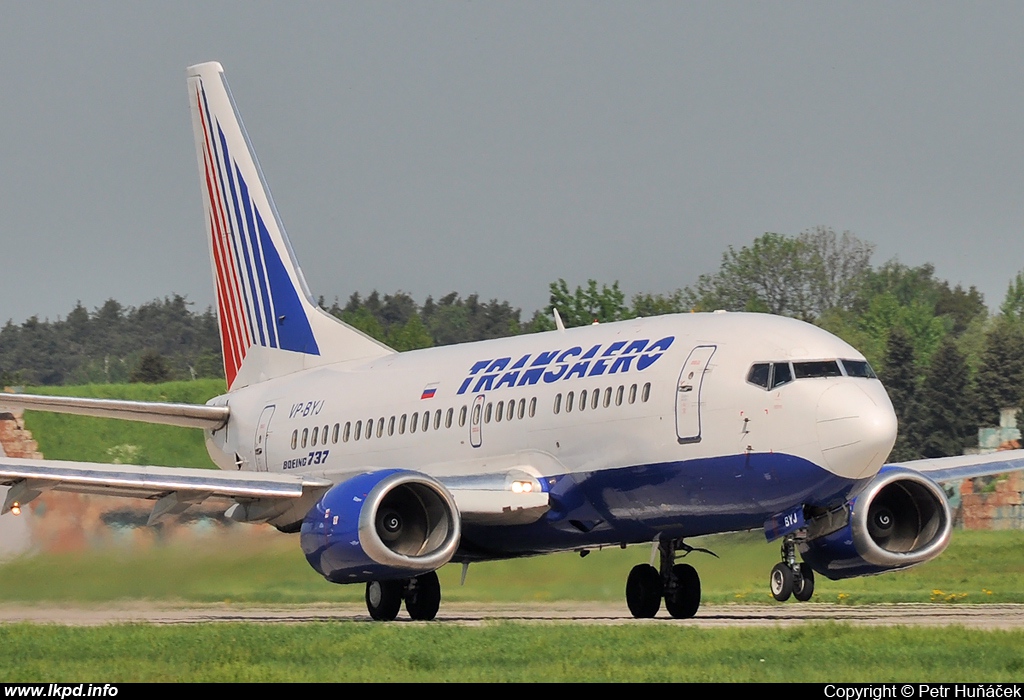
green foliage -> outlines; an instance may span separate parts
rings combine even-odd
[[[928,306],[925,301],[917,299],[902,304],[895,293],[887,292],[873,297],[870,301],[867,309],[859,318],[858,325],[873,343],[885,344],[893,329],[899,328],[907,335],[914,349],[915,360],[921,367],[926,367],[932,355],[951,328],[952,322],[948,317],[935,316],[933,307]]]
[[[936,352],[920,387],[914,397],[908,429],[909,441],[921,457],[932,458],[960,455],[976,427],[972,422],[970,412],[963,410],[967,402],[969,386],[969,372],[966,363],[951,339],[946,339]]]
[[[1001,314],[1008,319],[1019,322],[1024,322],[1024,270],[1017,273],[1013,281],[1010,282],[1007,293],[1000,307]]]
[[[596,321],[602,323],[617,321],[628,317],[628,310],[625,304],[625,298],[616,281],[611,287],[602,284],[600,288],[594,279],[588,280],[586,288],[579,286],[571,293],[564,278],[550,284],[549,314],[552,308],[557,308],[565,327],[575,327],[589,325]]]
[[[737,250],[730,246],[723,256],[719,271],[712,275],[702,275],[695,286],[684,291],[687,306],[702,311],[710,311],[718,308],[735,311],[757,311],[791,316],[810,321],[833,309],[849,309],[859,295],[865,275],[869,269],[873,246],[860,240],[848,231],[840,235],[830,228],[820,226],[792,237],[776,233],[766,233],[754,241],[752,245]]]
[[[911,442],[909,430],[917,387],[917,373],[913,349],[910,339],[902,329],[896,328],[890,333],[886,349],[885,360],[879,372],[879,378],[888,393],[898,420],[899,429],[896,443],[889,458],[892,461],[903,461],[918,458],[918,447]]]
[[[655,294],[647,293],[634,295],[632,299],[632,310],[629,316],[636,317],[648,317],[667,314],[684,313],[692,310],[687,304],[682,290],[667,294]]]
[[[169,381],[170,375],[165,359],[157,352],[153,350],[147,350],[142,356],[137,367],[132,372],[130,378],[130,382],[139,382],[155,384]]]
[[[150,348],[165,359],[167,379],[184,379],[198,376],[223,377],[222,363],[204,360],[211,355],[220,357],[219,338],[216,318],[211,308],[200,314],[189,309],[191,305],[183,296],[175,295],[131,308],[112,300],[90,313],[79,303],[64,320],[49,322],[33,317],[18,326],[9,320],[0,331],[0,373],[19,383],[42,385],[90,382],[124,382],[136,371],[143,356],[139,348]]]
[[[1022,406],[1022,389],[1024,385],[1024,326],[1001,315],[986,336],[980,364],[976,373],[972,401],[974,418],[977,425],[998,425],[999,411],[1003,408]]]

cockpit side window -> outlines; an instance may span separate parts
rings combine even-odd
[[[747,382],[754,384],[763,388],[767,389],[769,385],[770,363],[757,363],[751,367],[747,377]]]
[[[772,368],[773,370],[772,374],[771,387],[773,389],[777,387],[790,382],[793,381],[793,375],[789,363],[779,362],[781,363],[774,363]]]
[[[811,378],[823,378],[841,376],[838,362],[834,360],[817,361],[795,362],[794,367],[795,375],[797,379]]]
[[[853,377],[873,379],[878,378],[867,361],[843,359],[841,360],[847,376]]]

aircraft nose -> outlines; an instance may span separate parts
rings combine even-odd
[[[891,451],[897,435],[897,420],[890,401],[880,383],[860,380],[848,380],[830,387],[819,398],[816,413],[816,426],[820,447],[827,467],[837,475],[857,479],[873,476],[880,468]],[[862,386],[854,382],[864,381]]]

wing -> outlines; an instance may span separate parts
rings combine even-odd
[[[1007,450],[981,455],[966,455],[893,463],[887,466],[897,466],[915,470],[939,483],[1024,470],[1024,450]]]
[[[10,487],[0,513],[15,512],[46,490],[142,498],[156,501],[149,519],[150,525],[165,516],[180,513],[192,505],[210,498],[234,499],[238,507],[229,509],[228,516],[251,522],[264,521],[317,498],[334,483],[322,478],[298,475],[255,472],[230,472],[208,469],[53,461],[0,457],[0,484]]]
[[[25,409],[145,422],[177,426],[215,430],[227,424],[230,413],[228,406],[149,402],[122,400],[0,393],[0,406],[18,409]]]

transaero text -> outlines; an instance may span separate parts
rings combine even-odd
[[[551,383],[571,379],[629,372],[634,369],[641,371],[655,363],[673,343],[674,335],[651,342],[647,339],[615,341],[609,344],[597,344],[585,350],[580,346],[523,355],[514,361],[512,357],[486,359],[474,362],[456,394],[462,395],[471,389],[473,393],[533,385],[541,381]]]

